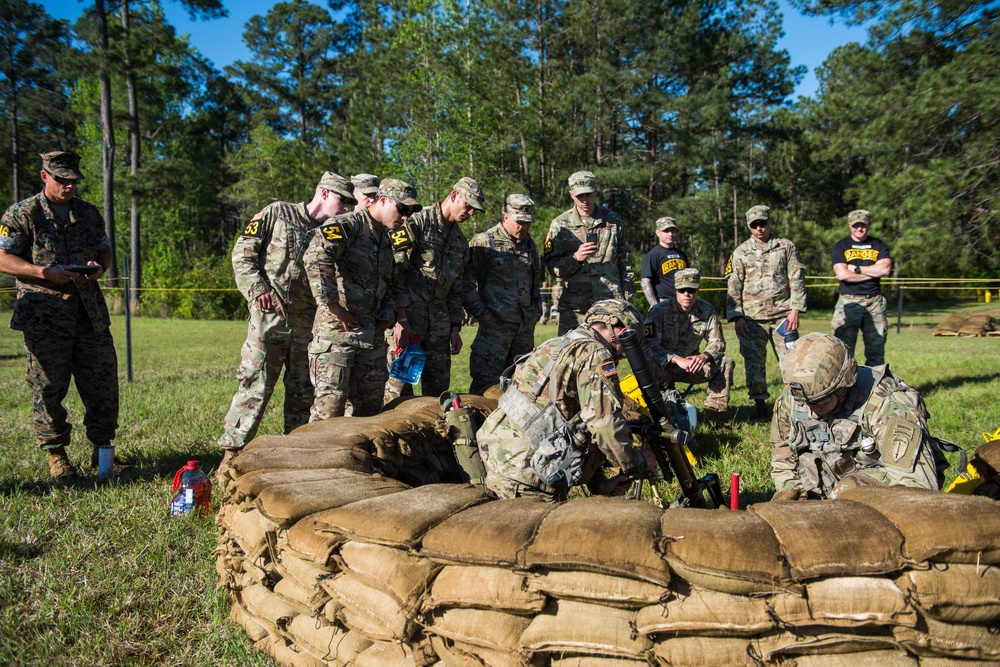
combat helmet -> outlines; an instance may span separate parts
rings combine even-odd
[[[641,323],[642,319],[640,312],[633,305],[622,299],[606,299],[595,302],[584,316],[584,323],[602,322],[610,327],[619,324],[629,329],[636,330],[637,334],[641,335],[642,331]]]
[[[838,391],[853,386],[857,378],[857,363],[845,344],[833,335],[815,332],[803,337],[787,351],[781,364],[783,379],[793,396],[811,403],[822,403]]]

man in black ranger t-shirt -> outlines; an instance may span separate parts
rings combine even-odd
[[[651,307],[662,301],[673,297],[675,292],[674,283],[674,272],[688,267],[686,254],[677,247],[679,234],[675,219],[671,217],[662,217],[656,221],[656,235],[659,242],[643,257],[641,272],[641,286],[644,294]]]
[[[889,274],[891,267],[891,259],[888,245],[879,239],[868,236],[871,213],[866,210],[854,210],[848,216],[851,234],[834,245],[832,252],[832,267],[840,283],[838,300],[831,324],[833,334],[845,343],[853,356],[859,327],[862,331],[865,347],[865,366],[877,366],[885,363],[884,352],[887,331],[886,300],[880,291],[880,278]]]

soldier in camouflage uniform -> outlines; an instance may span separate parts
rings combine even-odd
[[[572,482],[586,484],[592,492],[604,495],[619,495],[625,492],[629,478],[640,478],[656,469],[655,459],[649,451],[634,448],[627,421],[622,413],[623,400],[615,363],[624,355],[618,337],[625,329],[638,327],[640,316],[636,308],[621,300],[602,300],[593,305],[584,318],[584,323],[567,335],[547,341],[534,350],[528,358],[517,366],[506,392],[517,392],[541,410],[553,400],[560,415],[574,427],[573,439],[582,463],[578,468],[579,476]],[[492,413],[477,433],[477,440],[487,472],[486,487],[501,499],[530,495],[550,501],[565,500],[569,485],[550,486],[540,478],[532,464],[538,446],[505,410],[502,398],[501,407]],[[621,467],[623,474],[607,479],[601,470],[605,462]]]
[[[80,156],[74,153],[52,152],[41,155],[43,191],[8,208],[0,221],[0,270],[15,277],[17,292],[10,327],[23,332],[27,359],[26,379],[33,393],[35,439],[41,449],[47,451],[51,478],[74,477],[77,473],[64,448],[70,443],[71,425],[67,423],[67,412],[62,403],[73,378],[85,407],[84,423],[93,448],[90,464],[96,468],[98,446],[109,445],[117,432],[119,408],[119,390],[116,354],[110,328],[109,312],[98,282],[113,256],[102,216],[92,204],[73,196],[82,174],[79,169]],[[66,270],[70,265],[89,265],[97,269],[91,273]]]
[[[369,174],[358,174],[351,177],[351,181],[354,186],[354,195],[357,200],[354,210],[356,212],[367,208],[374,202],[377,197],[380,180],[377,176]]]
[[[578,326],[580,317],[598,300],[612,298],[630,300],[635,290],[634,272],[631,266],[628,239],[625,228],[618,216],[603,206],[596,205],[596,184],[594,173],[583,171],[570,175],[569,188],[574,207],[555,218],[551,223],[544,247],[543,262],[557,279],[559,325],[558,332],[561,336]]]
[[[284,433],[308,423],[313,397],[313,388],[309,375],[308,349],[316,306],[311,294],[303,262],[303,255],[316,227],[331,217],[343,214],[356,202],[351,182],[332,172],[326,172],[317,185],[311,201],[297,204],[275,202],[265,207],[248,222],[232,250],[232,260],[237,286],[247,300],[250,313],[248,334],[242,350],[242,362],[236,374],[240,384],[225,419],[225,428],[218,444],[227,451],[226,459],[254,438],[277,381],[284,366]]]
[[[777,491],[776,499],[834,498],[845,488],[898,485],[939,489],[947,463],[941,453],[938,441],[929,434],[927,423],[929,416],[919,394],[884,366],[859,366],[842,341],[829,334],[811,333],[794,344],[781,363],[785,387],[777,402],[771,425],[772,477]]]
[[[445,200],[411,217],[403,228],[392,234],[400,284],[400,295],[408,317],[398,321],[393,332],[394,347],[405,348],[412,336],[420,337],[426,356],[421,383],[423,395],[437,396],[450,388],[451,355],[458,354],[463,344],[460,334],[464,318],[463,301],[463,278],[468,255],[468,243],[458,223],[468,220],[477,211],[485,211],[483,191],[473,178],[463,177],[456,183]],[[412,386],[390,377],[385,388],[385,402],[402,395],[412,395]],[[390,366],[395,357],[389,354],[388,362]]]
[[[717,424],[720,416],[728,407],[734,361],[724,354],[726,346],[720,322],[712,305],[706,301],[697,298],[700,287],[700,272],[696,269],[681,269],[674,274],[675,297],[660,302],[651,309],[645,321],[644,338],[644,352],[658,376],[661,386],[672,389],[676,381],[692,384],[708,383],[704,419],[708,423]],[[706,343],[705,351],[699,354],[701,341]]]
[[[476,338],[472,344],[469,364],[472,377],[470,393],[480,393],[499,381],[500,374],[519,356],[530,352],[534,346],[534,328],[542,313],[540,286],[542,277],[541,263],[537,249],[530,235],[530,226],[534,219],[534,203],[527,195],[515,194],[506,198],[502,222],[486,232],[475,235],[470,242],[469,260],[465,272],[465,306],[479,322]]]
[[[304,257],[309,284],[317,305],[309,350],[309,369],[316,393],[309,420],[315,421],[344,415],[350,400],[354,416],[369,416],[377,413],[382,406],[382,395],[387,375],[384,331],[396,320],[405,319],[405,310],[393,300],[394,264],[390,234],[397,232],[411,213],[421,210],[416,191],[411,185],[395,179],[386,179],[381,182],[376,200],[366,209],[335,217],[319,227],[312,237]]]
[[[833,334],[845,343],[852,354],[854,354],[858,330],[862,331],[865,347],[865,364],[871,366],[885,364],[884,352],[888,326],[886,316],[886,300],[880,289],[880,279],[890,273],[892,264],[888,245],[883,241],[867,234],[872,218],[868,210],[855,210],[848,215],[851,234],[834,245],[832,252],[832,267],[840,283],[838,299],[831,324]]]
[[[746,382],[750,398],[755,400],[757,420],[766,420],[770,414],[767,405],[766,361],[768,340],[772,341],[779,363],[786,350],[782,337],[775,332],[782,320],[786,319],[789,331],[797,331],[799,313],[806,311],[805,268],[799,252],[791,241],[772,234],[770,226],[770,209],[765,206],[754,206],[745,213],[752,237],[736,248],[730,260],[731,268],[728,284],[727,319],[735,322],[736,332],[740,342],[740,351],[745,360]]]

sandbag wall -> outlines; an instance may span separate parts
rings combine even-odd
[[[491,502],[472,486],[455,484],[443,417],[434,399],[413,399],[378,417],[336,419],[307,426],[286,437],[259,437],[236,458],[226,480],[228,496],[219,513],[218,573],[233,599],[232,616],[278,662],[285,665],[626,667],[634,665],[813,665],[1000,665],[1000,505],[990,499],[899,488],[857,489],[834,501],[762,503],[743,511],[680,509],[662,511],[647,503],[593,497],[552,505],[531,498]],[[487,400],[463,397],[484,414],[492,407]]]

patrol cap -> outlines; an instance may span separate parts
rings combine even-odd
[[[79,168],[81,156],[72,152],[54,151],[41,154],[42,168],[51,175],[61,178],[68,179],[82,179],[83,175]]]
[[[593,173],[589,171],[579,171],[572,174],[568,180],[570,194],[575,196],[581,194],[591,193],[596,191],[596,179]]]
[[[848,218],[850,227],[856,224],[870,225],[871,215],[869,211],[861,209],[850,212]]]
[[[678,229],[676,221],[673,217],[662,217],[657,220],[655,224],[658,231],[664,231],[670,229]]]
[[[534,202],[527,195],[521,194],[513,194],[506,197],[505,208],[505,212],[509,214],[517,223],[532,223],[534,220]]]
[[[674,275],[674,281],[675,289],[700,289],[700,272],[694,268],[685,268],[677,271]]]
[[[483,192],[477,181],[469,177],[462,177],[451,189],[464,195],[469,206],[479,211],[485,211]]]
[[[327,171],[323,175],[319,182],[319,186],[336,193],[343,199],[356,204],[357,200],[354,196],[354,184],[345,178],[333,172]]]
[[[384,195],[398,203],[403,205],[409,207],[411,213],[419,212],[423,207],[417,200],[417,191],[413,186],[400,180],[390,178],[381,180],[377,193],[379,196]]]
[[[351,177],[351,181],[354,185],[355,191],[360,192],[370,197],[373,197],[378,194],[378,189],[380,184],[380,180],[377,176],[369,174],[358,174]]]
[[[770,211],[769,207],[762,205],[758,205],[750,208],[746,213],[747,225],[757,220],[770,221]]]

